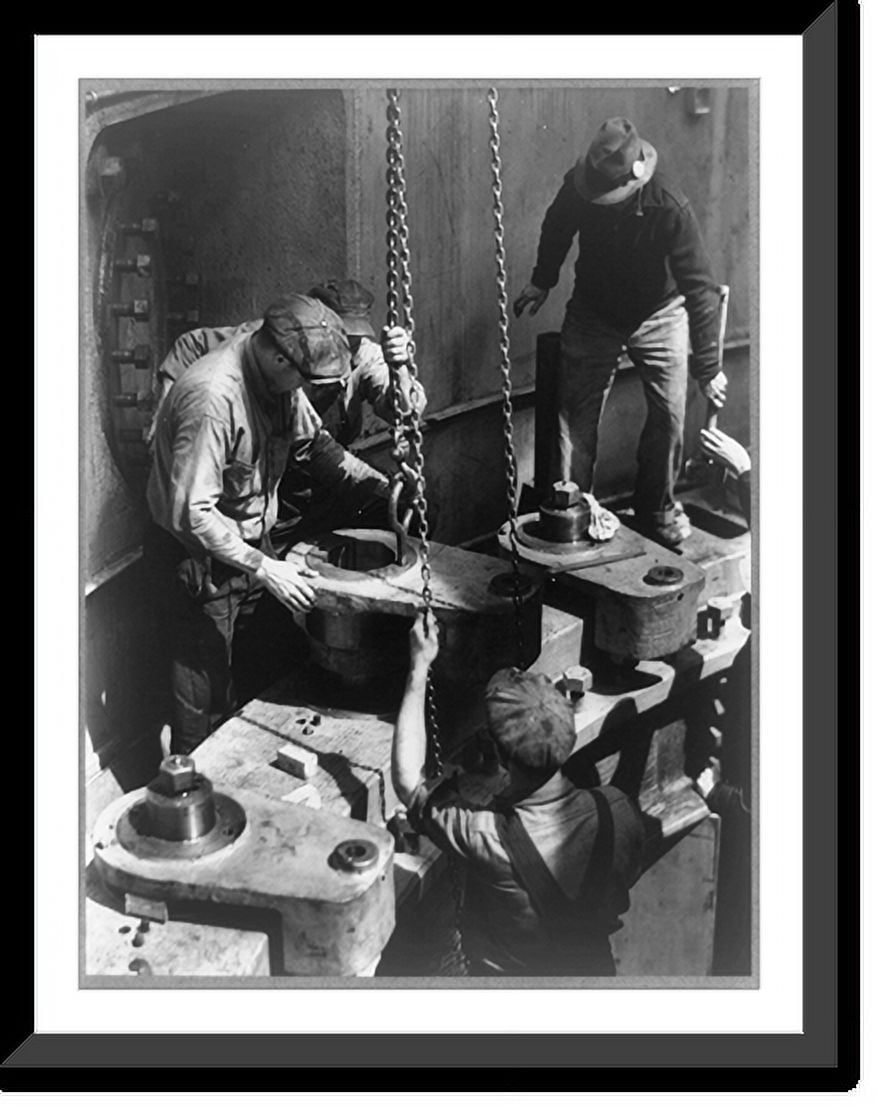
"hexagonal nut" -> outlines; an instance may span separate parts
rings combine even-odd
[[[572,507],[581,501],[581,491],[579,487],[575,482],[569,481],[558,481],[553,484],[550,500],[551,507],[559,509],[563,509]]]
[[[593,687],[593,674],[588,668],[580,665],[576,665],[566,668],[563,675],[563,687],[566,694],[571,697],[581,697]]]
[[[158,780],[162,787],[172,794],[179,794],[192,788],[195,782],[196,770],[194,759],[183,755],[171,755],[162,761],[159,770]]]

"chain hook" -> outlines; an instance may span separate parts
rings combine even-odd
[[[416,352],[406,185],[399,92],[395,89],[387,89],[387,117],[388,249],[388,327],[402,325],[409,335],[408,371],[413,390],[417,377]],[[404,400],[399,371],[391,367],[393,454],[400,465],[407,459],[414,478],[413,512],[416,516],[425,627],[432,608],[431,570],[429,556],[428,523],[424,473],[423,433],[415,399],[411,392],[408,398],[411,417],[407,435],[403,425],[402,409]],[[428,731],[431,756],[437,773],[442,764],[438,735],[435,700],[432,682],[428,677],[426,702]],[[402,540],[397,530],[397,542],[401,545]]]

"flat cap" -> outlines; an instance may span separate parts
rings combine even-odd
[[[297,294],[277,301],[269,306],[263,314],[263,329],[277,348],[296,365],[300,372],[313,383],[336,381],[350,373],[350,352],[344,327],[339,317],[325,304],[315,298]]]
[[[508,759],[530,772],[555,771],[565,763],[574,745],[575,729],[572,705],[545,675],[525,672],[515,668],[506,668],[495,673],[486,686],[485,703],[489,730],[497,745]]]
[[[340,282],[334,279],[327,281],[324,285],[315,287],[309,290],[309,295],[318,299],[329,306],[341,319],[347,333],[352,336],[363,336],[376,337],[370,318],[371,309],[374,302],[374,295],[355,279],[349,278]]]

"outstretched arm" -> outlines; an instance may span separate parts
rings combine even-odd
[[[576,192],[573,183],[573,170],[566,174],[562,186],[547,210],[542,223],[536,263],[529,282],[512,304],[514,313],[518,318],[529,304],[529,314],[534,315],[546,300],[551,289],[557,285],[561,268],[566,258],[578,229],[579,212],[583,202]]]
[[[410,668],[393,736],[391,776],[394,789],[401,802],[408,807],[426,776],[425,770],[427,739],[425,717],[426,692],[429,669],[438,652],[438,626],[431,612],[425,617],[419,614],[415,619],[410,634]]]

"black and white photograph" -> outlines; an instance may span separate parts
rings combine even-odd
[[[83,989],[296,986],[495,988],[758,988],[758,486],[758,80],[679,81],[661,80],[80,81],[81,833],[80,985]]]
[[[674,1091],[851,1090],[858,1080],[858,751],[837,713],[857,702],[855,639],[840,622],[856,609],[856,514],[841,506],[839,475],[855,488],[856,410],[839,391],[856,353],[857,287],[840,249],[858,238],[855,174],[856,5],[721,13],[721,26],[656,12],[610,33],[71,35],[35,35],[35,744],[9,743],[8,780],[34,783],[34,830],[9,851],[7,932],[25,987],[6,986],[13,1031],[0,1061],[0,1089],[137,1090],[136,1094],[274,1095],[417,1088],[434,1100],[490,1068],[497,1097]]]

